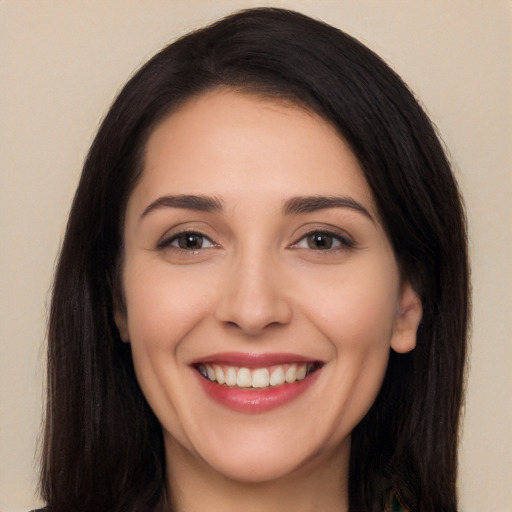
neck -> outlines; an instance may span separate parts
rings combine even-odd
[[[350,448],[350,441],[339,447],[335,452],[308,462],[292,473],[273,480],[261,482],[247,482],[234,480],[219,473],[201,459],[192,455],[178,443],[173,440],[166,439],[167,489],[172,512],[241,512],[282,511],[307,512],[318,510],[325,512],[348,512],[348,464]]]

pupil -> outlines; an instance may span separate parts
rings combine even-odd
[[[200,249],[202,246],[202,236],[195,234],[184,234],[179,239],[179,247],[183,249]]]
[[[325,234],[312,234],[314,235],[309,235],[308,240],[308,244],[310,248],[315,249],[330,249],[332,246],[332,236]]]

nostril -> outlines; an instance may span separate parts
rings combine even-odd
[[[233,320],[224,321],[224,325],[230,330],[243,331],[247,335],[253,337],[258,336],[264,332],[266,332],[270,329],[274,330],[287,324],[287,322],[273,321],[266,323],[264,321],[260,322],[256,322],[252,323],[247,321],[242,321],[238,322]]]

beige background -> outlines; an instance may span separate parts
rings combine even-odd
[[[34,494],[37,466],[36,445],[41,419],[46,304],[53,268],[69,205],[84,156],[101,118],[115,94],[130,73],[170,39],[238,8],[272,3],[246,0],[137,0],[97,1],[0,0],[0,244],[1,300],[0,345],[0,512],[19,512],[39,503]],[[474,287],[474,320],[471,365],[460,464],[461,510],[468,512],[512,512],[511,330],[512,280],[512,178],[512,89],[512,2],[508,0],[276,0],[271,4],[293,8],[321,18],[355,35],[383,56],[415,90],[436,123],[453,158],[466,200],[470,218]]]

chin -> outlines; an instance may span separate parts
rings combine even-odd
[[[292,457],[284,457],[280,454],[265,453],[253,451],[253,453],[247,452],[234,457],[229,462],[224,458],[220,459],[217,465],[214,460],[211,465],[215,471],[228,479],[242,483],[251,484],[260,484],[277,481],[293,475],[299,472],[312,463],[308,460],[297,456],[295,452]]]

